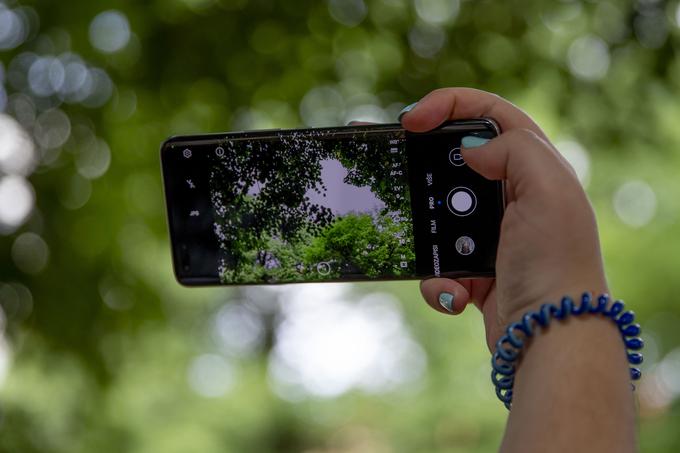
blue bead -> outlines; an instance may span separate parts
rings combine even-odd
[[[518,349],[522,348],[524,344],[522,340],[513,332],[514,329],[518,330],[522,332],[526,335],[531,336],[530,330],[529,333],[522,323],[511,323],[506,330],[506,335],[508,338],[508,342],[514,347]]]
[[[587,293],[583,293],[580,306],[576,307],[574,307],[573,314],[578,315],[589,312],[590,310],[591,294],[586,292]]]
[[[494,375],[492,373],[492,381],[494,385],[498,388],[503,389],[510,389],[513,387],[514,381],[514,377],[515,376],[503,377],[499,379]]]
[[[623,311],[625,307],[623,303],[621,301],[617,300],[612,305],[609,310],[604,313],[605,315],[614,319],[619,313]]]
[[[549,321],[549,317],[544,316],[540,311],[538,312],[528,312],[523,318],[529,327],[531,327],[530,321],[533,320],[537,322],[541,327],[545,327]]]
[[[628,360],[630,364],[638,365],[642,363],[643,362],[643,358],[642,354],[634,352],[630,352],[632,353],[628,353]]]
[[[641,377],[641,371],[637,368],[630,368],[630,376],[632,380],[639,380]]]
[[[527,316],[526,314],[523,318],[522,322],[513,323],[512,326],[513,329],[517,329],[524,333],[525,335],[529,337],[533,335],[533,331],[532,331],[530,323],[529,323],[523,319]]]
[[[542,304],[539,310],[541,317],[544,321],[546,326],[549,324],[553,315],[552,308],[557,308],[550,304]]]
[[[635,350],[639,350],[643,348],[644,344],[643,340],[638,337],[634,337],[636,338],[629,338],[624,340],[627,349]]]
[[[559,309],[555,313],[555,318],[559,320],[563,319],[567,316],[571,314],[573,307],[573,303],[570,297],[563,297],[561,301]]]
[[[502,390],[505,390],[500,388],[496,388],[496,394],[497,396],[502,402],[506,403],[510,403],[512,400],[512,390],[510,389],[506,390],[505,394],[502,393]]]
[[[547,307],[546,309],[553,318],[559,319],[557,314],[561,313],[561,310],[555,304],[545,304],[541,307]]]
[[[601,294],[597,299],[597,304],[595,305],[591,308],[591,312],[596,313],[603,312],[606,308],[607,303],[608,305],[609,300],[609,296],[606,294]]]
[[[626,325],[632,323],[634,320],[634,312],[630,311],[628,311],[619,316],[619,318],[615,321],[621,326]]]
[[[516,350],[501,348],[497,350],[499,352],[499,356],[504,360],[508,362],[513,362],[518,356],[519,352]]]
[[[500,358],[496,351],[492,357],[492,368],[496,373],[507,376],[513,375],[515,371],[514,365],[500,362],[498,361]]]
[[[501,358],[507,362],[512,362],[518,357],[519,351],[511,349],[506,349],[502,347],[503,343],[510,341],[507,335],[503,335],[496,344],[496,351]]]
[[[639,335],[641,331],[641,328],[639,324],[632,324],[624,327],[622,326],[620,327],[621,333],[625,336],[630,337],[634,337]]]

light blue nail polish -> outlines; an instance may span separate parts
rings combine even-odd
[[[446,292],[442,292],[439,296],[438,300],[441,306],[451,313],[453,312],[454,294]]]
[[[412,110],[417,104],[417,102],[415,102],[413,103],[408,105],[401,110],[398,116],[398,120],[401,121],[402,116]]]
[[[478,147],[483,145],[489,141],[489,139],[479,137],[475,136],[465,136],[462,140],[462,146],[465,148],[473,148]]]

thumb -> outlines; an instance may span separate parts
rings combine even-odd
[[[483,142],[479,137],[463,137],[461,152],[466,163],[479,174],[490,180],[508,180],[514,188],[517,194],[538,184],[547,183],[554,180],[555,176],[567,170],[554,148],[534,132],[527,129],[513,129],[487,142]]]
[[[471,302],[469,293],[471,286],[470,280],[464,280],[458,281],[447,278],[431,278],[422,281],[420,287],[421,293],[426,302],[434,309],[442,313],[456,315],[462,313],[468,303]]]

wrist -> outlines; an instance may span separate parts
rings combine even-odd
[[[556,445],[568,445],[571,451],[633,451],[636,443],[634,426],[635,420],[634,402],[626,359],[625,348],[617,324],[607,317],[598,315],[594,316],[570,316],[559,321],[553,320],[547,329],[540,329],[526,346],[516,370],[509,424],[504,445],[517,445],[517,432],[529,430],[532,435],[524,437],[524,450],[539,451],[550,451]],[[530,439],[532,449],[527,444],[526,438]]]
[[[492,358],[492,380],[499,398],[509,409],[512,403],[514,382],[520,359],[528,348],[528,343],[536,336],[545,331],[552,325],[564,324],[574,317],[587,318],[607,318],[615,330],[606,329],[597,334],[608,338],[609,352],[617,348],[621,350],[620,346],[611,348],[613,335],[618,331],[619,341],[623,340],[624,347],[635,352],[643,348],[643,341],[637,337],[640,333],[640,325],[634,323],[634,313],[626,310],[622,301],[611,302],[605,293],[594,300],[589,293],[584,293],[576,304],[570,297],[564,297],[558,305],[545,303],[536,311],[527,311],[519,321],[511,323],[497,342]],[[552,362],[569,347],[576,354],[589,354],[593,348],[588,346],[589,335],[568,335],[564,337],[565,330],[557,328],[564,334],[562,340],[570,340],[548,350]],[[642,362],[642,355],[636,352],[626,354],[618,354],[618,359],[627,358],[630,364],[637,365]],[[640,369],[632,367],[627,375],[634,380],[640,379]],[[580,342],[583,347],[573,347],[572,345]],[[588,326],[592,327],[598,324],[591,321]],[[552,340],[559,339],[559,335],[553,335]],[[572,334],[573,330],[565,332]],[[540,340],[547,344],[545,339]]]
[[[620,373],[616,373],[616,378],[628,382],[628,375],[625,371],[625,343],[621,341],[621,334],[616,324],[609,319],[601,316],[575,317],[571,316],[558,322],[552,322],[545,328],[538,329],[532,337],[527,340],[524,351],[518,359],[516,375],[516,382],[521,382],[523,375],[536,366],[541,366],[545,358],[549,357],[557,363],[565,366],[557,366],[562,370],[566,371],[570,369],[582,367],[586,362],[592,362],[593,357],[614,357],[613,361],[621,366]],[[588,363],[590,368],[601,362]]]

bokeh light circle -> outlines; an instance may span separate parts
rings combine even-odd
[[[23,43],[28,36],[29,32],[29,26],[27,21],[20,10],[13,10],[8,8],[2,3],[0,3],[0,50],[6,50],[13,49]]]
[[[71,123],[69,118],[66,113],[59,109],[51,109],[40,114],[36,120],[34,135],[37,142],[42,148],[51,149],[60,147],[66,142],[70,135],[71,131]]]
[[[11,252],[14,263],[22,272],[29,274],[36,274],[41,272],[47,265],[49,258],[49,248],[45,241],[38,235],[32,232],[27,232],[18,236],[15,240],[12,246]]]
[[[122,12],[114,10],[109,10],[99,14],[91,21],[89,29],[89,36],[91,44],[100,51],[106,53],[114,53],[119,51],[127,45],[131,36],[130,26],[127,18]]]
[[[35,165],[35,147],[32,140],[28,134],[16,120],[7,115],[0,113],[0,170],[9,174],[28,175],[33,169]]]
[[[31,313],[33,309],[33,297],[31,292],[27,287],[22,284],[15,282],[4,283],[0,281],[0,305],[8,322],[20,322],[27,318]]]
[[[30,183],[22,177],[17,175],[11,175],[0,178],[0,234],[10,233],[20,226],[26,219],[33,209],[35,198],[34,190]]]
[[[570,46],[568,52],[568,62],[569,68],[573,75],[579,78],[590,81],[594,81],[602,79],[607,73],[610,62],[610,58],[609,49],[606,43],[599,37],[592,35],[588,35],[577,39]]]
[[[76,156],[75,162],[79,174],[88,179],[95,179],[103,175],[108,170],[111,159],[111,152],[107,143],[102,139],[96,139],[91,145],[84,148]]]
[[[97,68],[93,68],[89,70],[89,78],[85,82],[91,82],[88,86],[87,96],[82,100],[82,104],[90,108],[97,108],[103,106],[111,97],[113,90],[113,83],[108,75],[104,70]]]
[[[648,224],[653,218],[656,212],[657,200],[656,194],[650,185],[645,182],[637,180],[634,180],[623,183],[615,192],[613,199],[614,208],[621,221],[630,226],[635,228],[639,228]]]
[[[446,42],[446,35],[443,29],[437,26],[429,25],[424,23],[417,25],[410,30],[408,36],[408,41],[413,52],[419,56],[425,58],[432,58],[440,52]]]
[[[367,8],[363,0],[328,0],[328,7],[331,17],[341,24],[349,27],[353,27],[360,24],[363,21],[367,14]]]
[[[443,24],[452,21],[459,12],[460,4],[459,0],[415,0],[414,3],[417,15],[422,20],[428,23],[435,24]]]
[[[28,72],[28,83],[33,93],[40,97],[45,97],[50,96],[56,93],[61,89],[65,79],[65,70],[61,61],[54,57],[38,57],[31,65]]]

